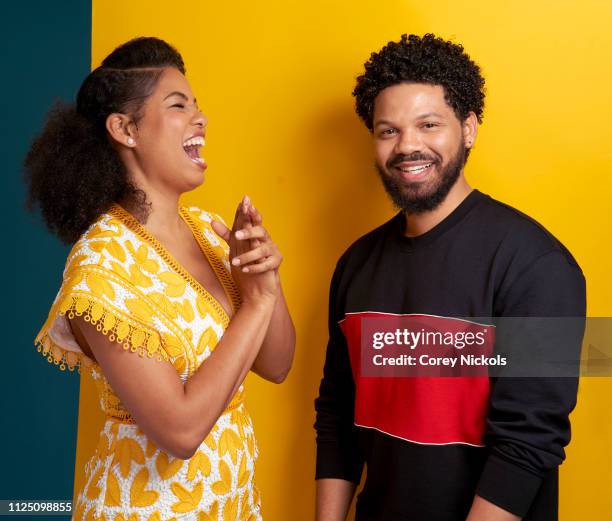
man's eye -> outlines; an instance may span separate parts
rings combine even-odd
[[[395,129],[391,128],[383,130],[381,134],[384,135],[390,135],[394,133],[395,133]]]
[[[428,122],[423,125],[423,127],[429,129],[437,127],[438,125],[435,123]]]
[[[176,103],[178,104],[174,104],[170,107],[172,108],[173,107],[185,108],[185,105],[184,104]]]

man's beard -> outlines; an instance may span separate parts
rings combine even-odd
[[[443,202],[456,182],[466,161],[466,148],[461,144],[457,153],[453,156],[448,164],[437,176],[433,182],[433,186],[423,193],[419,182],[409,183],[402,178],[398,179],[393,166],[404,161],[434,161],[434,168],[438,168],[440,161],[420,154],[414,154],[406,156],[402,155],[395,156],[388,161],[385,170],[376,162],[376,168],[387,192],[394,204],[399,210],[411,214],[417,214],[433,210]]]

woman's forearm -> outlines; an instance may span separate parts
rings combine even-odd
[[[272,382],[281,383],[286,377],[291,367],[293,359],[295,346],[295,331],[283,293],[282,288],[279,282],[278,295],[270,322],[261,347],[251,369],[261,377]]]
[[[208,434],[246,377],[259,351],[276,305],[275,299],[267,299],[256,302],[245,302],[234,316],[224,334],[212,353],[184,385],[185,398],[184,403],[189,425],[190,436],[194,451]]]
[[[85,346],[84,351],[93,355],[113,390],[144,432],[161,448],[175,457],[185,459],[190,458],[214,426],[243,381],[257,356],[274,310],[277,297],[272,293],[244,303],[234,316],[224,334],[210,355],[189,378],[185,383],[181,381],[175,368],[168,362],[161,363],[146,357],[135,356],[104,335],[82,317],[76,316],[70,320],[70,325],[79,344]]]

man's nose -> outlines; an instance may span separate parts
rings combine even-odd
[[[421,151],[423,147],[422,141],[418,132],[409,129],[401,132],[399,138],[396,142],[395,150],[395,154],[408,155],[416,151]]]

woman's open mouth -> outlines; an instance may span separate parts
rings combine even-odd
[[[199,167],[201,168],[205,168],[206,164],[204,160],[200,155],[200,148],[205,145],[205,141],[203,136],[198,136],[187,139],[182,145],[185,152],[191,161]]]

